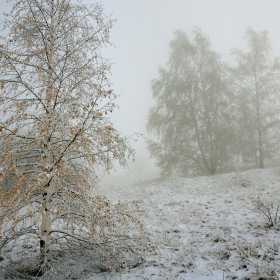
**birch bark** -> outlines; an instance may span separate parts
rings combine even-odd
[[[45,187],[45,192],[43,193],[42,216],[41,237],[40,241],[40,245],[41,261],[44,261],[48,252],[48,248],[50,243],[51,225],[51,219],[49,191],[50,186],[50,182],[48,182]],[[50,123],[52,119],[52,103],[51,103],[53,91],[52,86],[53,59],[54,47],[54,0],[52,0],[51,17],[50,40],[50,47],[49,52],[47,56],[49,61],[49,65],[47,83],[47,102],[46,113],[48,117]],[[46,155],[46,160],[47,166],[51,166],[52,163],[50,155]],[[50,140],[48,136],[46,140],[46,144],[48,147]]]

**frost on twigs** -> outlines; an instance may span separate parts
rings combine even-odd
[[[51,241],[42,264],[40,257],[40,247],[39,243],[41,232],[41,223],[40,212],[36,210],[36,201],[40,194],[35,194],[28,205],[23,206],[17,214],[8,214],[12,210],[4,211],[3,215],[7,215],[5,220],[2,215],[3,226],[0,247],[4,260],[1,264],[4,276],[17,277],[23,279],[33,276],[43,276],[43,279],[55,279],[60,277],[75,276],[79,275],[86,271],[109,271],[137,265],[143,261],[144,251],[146,240],[145,235],[138,220],[131,216],[121,204],[111,205],[105,197],[97,197],[86,200],[77,194],[73,194],[62,202],[57,194],[52,195],[52,216]],[[60,204],[68,205],[66,207]]]
[[[255,210],[260,213],[261,213],[267,222],[266,226],[267,225],[269,227],[273,227],[277,225],[279,225],[280,219],[280,203],[279,201],[271,200],[266,201],[259,199],[258,198],[255,202]]]
[[[112,205],[103,197],[91,197],[96,179],[95,170],[100,167],[107,171],[113,168],[113,162],[118,161],[121,166],[126,166],[128,157],[134,157],[134,152],[130,147],[128,138],[122,137],[109,120],[109,116],[116,106],[113,101],[116,97],[108,79],[110,72],[110,62],[102,57],[101,48],[110,44],[110,31],[114,21],[103,14],[102,6],[98,5],[84,6],[79,1],[61,0],[40,1],[34,0],[17,0],[13,6],[11,13],[3,23],[0,50],[0,188],[0,256],[5,259],[0,263],[1,267],[0,273],[5,273],[7,277],[19,278],[40,276],[50,279],[71,277],[83,270],[94,267],[104,271],[139,262],[144,240],[139,222],[130,216],[121,205]]]

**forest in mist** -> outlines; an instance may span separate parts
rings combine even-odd
[[[156,104],[149,111],[147,126],[148,132],[157,135],[160,141],[148,140],[148,149],[156,161],[156,165],[162,170],[161,174],[167,176],[175,172],[182,175],[199,174],[214,174],[218,172],[227,172],[246,164],[250,167],[264,168],[266,163],[275,163],[279,160],[280,118],[279,104],[280,100],[280,67],[279,58],[273,57],[268,32],[264,31],[257,32],[251,26],[246,29],[244,39],[248,45],[245,51],[237,48],[231,49],[231,54],[234,58],[234,64],[230,65],[213,49],[209,38],[197,26],[188,36],[183,30],[177,30],[174,34],[174,38],[170,43],[169,59],[166,68],[159,67],[159,78],[151,81],[151,88]]]

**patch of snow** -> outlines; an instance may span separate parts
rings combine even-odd
[[[189,279],[217,280],[246,279],[277,279],[280,275],[280,255],[279,251],[280,225],[276,225],[271,228],[267,226],[267,218],[256,207],[258,201],[273,201],[279,205],[280,183],[280,168],[271,168],[261,170],[255,169],[243,172],[238,172],[207,177],[186,178],[175,177],[162,181],[158,180],[140,181],[130,178],[127,182],[122,177],[109,179],[105,183],[101,182],[98,192],[105,195],[114,202],[120,201],[128,204],[136,200],[142,210],[141,221],[149,233],[154,251],[149,252],[145,262],[138,267],[124,269],[120,272],[107,272],[97,273],[86,278],[91,280],[106,279],[161,279]]]

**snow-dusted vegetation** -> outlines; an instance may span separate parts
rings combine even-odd
[[[105,272],[96,274],[86,279],[205,279],[209,280],[230,279],[279,279],[280,271],[279,237],[280,225],[277,221],[272,227],[266,214],[270,213],[275,219],[279,198],[280,168],[272,168],[263,170],[253,169],[248,171],[231,173],[206,177],[185,178],[181,177],[174,177],[164,180],[156,180],[145,182],[139,182],[138,179],[126,181],[122,178],[112,178],[101,182],[99,191],[105,194],[113,201],[123,200],[128,206],[137,201],[142,214],[140,218],[150,237],[150,246],[142,264],[136,267],[127,267],[120,272]]]
[[[267,30],[258,31],[248,25],[244,36],[246,47],[230,49],[235,62],[223,58],[206,34],[198,27],[188,30],[176,30],[170,44],[166,67],[158,67],[158,76],[151,79],[151,90],[140,90],[142,72],[146,82],[151,78],[146,69],[141,72],[138,59],[153,56],[141,42],[146,42],[152,28],[145,30],[145,36],[134,41],[142,48],[139,52],[130,43],[133,33],[141,33],[139,28],[127,22],[121,30],[121,35],[129,34],[127,38],[117,35],[124,44],[120,46],[127,57],[118,61],[126,70],[117,78],[130,86],[128,93],[139,90],[141,94],[132,101],[138,105],[144,100],[147,111],[135,110],[126,95],[125,105],[127,112],[119,128],[114,117],[119,106],[117,100],[122,89],[114,89],[111,70],[115,62],[107,57],[107,50],[116,44],[111,38],[111,30],[115,23],[114,17],[108,16],[103,4],[88,0],[6,0],[11,9],[0,20],[0,279],[66,280],[138,279],[277,280],[280,275],[279,237],[280,225],[280,205],[279,194],[280,172],[279,161],[280,141],[280,58],[274,55]],[[143,160],[134,165],[137,175],[102,177],[121,167],[128,168],[137,153]],[[151,160],[145,159],[147,155],[132,145],[142,136]],[[146,172],[153,163],[159,169],[152,179]],[[123,127],[127,128],[129,121],[133,121],[133,131],[123,136]],[[146,133],[137,124],[137,117],[146,122]],[[154,100],[153,105],[145,101],[151,92]],[[138,70],[137,75],[132,72],[127,60]],[[148,68],[156,67],[149,61]],[[155,38],[160,34],[157,26]],[[227,40],[219,33],[220,40]],[[160,51],[153,46],[154,53]]]
[[[11,13],[5,16],[5,21],[1,23],[0,46],[0,245],[1,266],[0,274],[9,279],[66,279],[78,276],[86,269],[98,268],[104,271],[118,268],[138,261],[146,239],[136,234],[128,235],[130,228],[141,228],[141,224],[127,213],[120,203],[113,205],[104,197],[99,194],[94,197],[90,196],[97,177],[96,170],[101,167],[107,171],[113,168],[113,162],[118,162],[122,166],[126,166],[128,157],[135,154],[128,141],[128,137],[124,137],[116,130],[108,117],[117,106],[114,101],[117,97],[109,82],[111,63],[101,55],[101,48],[111,44],[109,33],[114,21],[103,14],[103,8],[100,4],[84,5],[79,1],[61,0],[42,1],[32,0],[18,0],[13,2]]]

